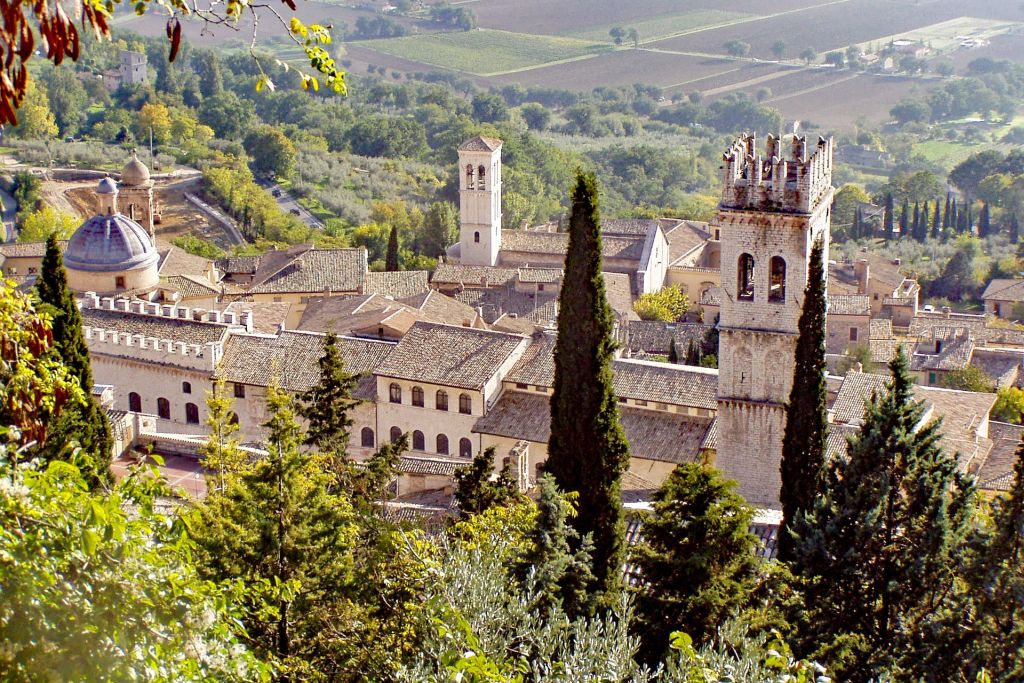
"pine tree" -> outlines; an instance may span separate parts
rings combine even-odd
[[[77,442],[88,455],[91,462],[87,463],[86,479],[94,486],[110,481],[109,468],[113,446],[109,424],[102,408],[92,396],[93,380],[89,355],[82,328],[81,314],[67,282],[66,272],[56,238],[52,233],[47,240],[47,246],[36,288],[41,302],[40,309],[53,317],[53,352],[77,377],[85,397],[84,403],[73,403],[65,406],[55,424],[50,425],[48,438],[37,450],[36,455],[45,461],[66,458],[68,444]]]
[[[679,364],[679,357],[677,348],[675,343],[675,339],[673,336],[670,340],[670,344],[667,359],[669,363],[674,364]],[[691,339],[690,345],[693,346],[693,342]],[[689,355],[689,349],[688,352]]]
[[[938,239],[941,234],[941,221],[942,223],[941,211],[938,198],[935,201],[933,212],[931,231],[931,237],[934,239]]]
[[[1020,657],[1024,649],[1024,441],[1017,447],[1013,486],[1008,493],[993,502],[993,533],[983,541],[977,565],[968,575],[973,578],[977,615],[975,627],[978,633],[976,644],[978,651],[972,659],[976,668],[984,667],[996,681],[1024,681],[1024,660]],[[972,680],[978,671],[970,671]]]
[[[324,453],[330,453],[335,460],[344,460],[349,440],[349,430],[352,424],[349,412],[358,402],[351,398],[356,386],[357,378],[347,372],[337,342],[337,335],[328,332],[324,340],[324,351],[318,362],[320,373],[318,382],[300,396],[300,413],[308,422],[305,445],[314,446]]]
[[[848,439],[847,456],[834,458],[829,468],[823,493],[816,502],[814,511],[798,524],[796,553],[804,584],[806,610],[801,635],[808,649],[818,646],[815,656],[835,664],[837,679],[866,680],[892,672],[898,680],[929,679],[927,659],[944,646],[940,625],[947,617],[965,539],[972,524],[975,494],[971,481],[960,475],[956,459],[945,454],[939,444],[939,421],[922,422],[927,410],[923,402],[913,400],[913,382],[907,357],[901,348],[890,365],[891,381],[883,393],[866,402],[861,431]]]
[[[796,347],[793,383],[786,409],[787,415],[782,447],[780,501],[782,505],[783,516],[778,538],[778,558],[787,561],[794,560],[794,541],[790,532],[800,517],[811,511],[823,484],[827,430],[827,402],[825,348],[826,288],[823,258],[823,244],[819,239],[812,247],[808,269],[808,279],[798,326],[799,334]]]
[[[884,222],[885,240],[889,241],[894,238],[894,211],[895,213],[894,199],[891,193],[887,193],[886,197],[885,206]]]
[[[455,486],[454,499],[464,519],[481,513],[495,506],[506,506],[519,498],[519,491],[516,483],[512,478],[508,468],[504,468],[496,479],[492,480],[496,448],[491,446],[479,453],[470,464],[459,468],[454,472]]]
[[[399,269],[399,247],[398,230],[397,225],[392,225],[389,237],[386,254],[385,269],[388,272],[397,272]]]
[[[710,636],[726,617],[746,604],[755,585],[760,563],[755,551],[757,539],[749,530],[754,512],[735,490],[735,482],[724,478],[716,469],[696,463],[678,465],[654,496],[653,512],[643,520],[642,540],[634,550],[634,559],[645,582],[638,593],[636,627],[642,639],[641,657],[649,663],[659,662],[669,642],[671,631],[682,630],[698,641]]]
[[[257,611],[244,616],[249,635],[261,650],[275,654],[289,672],[306,667],[325,672],[336,666],[339,614],[352,565],[352,553],[356,531],[351,506],[346,498],[330,493],[334,479],[324,468],[321,456],[300,450],[303,435],[288,395],[272,387],[268,390],[267,455],[241,474],[228,479],[225,491],[212,494],[197,510],[197,519],[191,526],[205,575],[214,580],[268,581],[272,585],[293,586],[278,597],[276,615]]]
[[[619,418],[616,395],[613,387],[611,365],[615,343],[612,337],[614,319],[605,295],[604,279],[601,272],[601,241],[596,181],[593,175],[579,172],[572,198],[572,207],[569,225],[569,243],[560,298],[557,339],[554,355],[554,386],[551,401],[551,430],[546,467],[562,490],[579,493],[579,513],[573,522],[581,538],[591,535],[594,543],[593,563],[596,593],[609,595],[620,587],[624,547],[624,519],[619,482],[629,463],[629,448]]]
[[[1009,224],[1010,228],[1010,236],[1011,242],[1015,244],[1019,242],[1020,238],[1020,228],[1016,213],[1011,213]]]
[[[571,617],[589,614],[593,609],[592,595],[587,590],[594,580],[590,567],[592,547],[589,537],[582,538],[568,521],[576,513],[571,502],[578,498],[573,494],[562,494],[551,475],[543,475],[538,482],[539,487],[538,512],[535,524],[527,539],[529,544],[516,573],[536,597],[532,606],[545,618],[560,609]]]
[[[984,238],[988,237],[992,234],[991,227],[989,206],[987,202],[983,202],[979,217],[978,228],[979,237]]]

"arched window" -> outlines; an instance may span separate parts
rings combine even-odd
[[[461,438],[459,444],[459,455],[465,458],[469,458],[473,456],[472,447],[471,441],[467,438]]]
[[[190,382],[184,381],[186,382],[182,382],[182,392],[186,394],[191,394],[192,392],[192,387]]]
[[[486,190],[485,181],[486,168],[481,164],[478,168],[478,181],[477,188],[480,190]]]
[[[479,243],[480,241],[480,235],[479,231],[475,231],[474,234],[474,243]]]
[[[395,383],[391,383],[389,389],[389,399],[391,403],[402,404],[402,390],[400,386]]]
[[[435,406],[437,410],[448,411],[448,396],[446,392],[442,390],[436,392],[435,402]]]
[[[135,392],[131,392],[128,397],[129,401],[129,410],[132,412],[142,412],[142,405],[141,396]]]
[[[199,424],[199,410],[197,405],[193,403],[188,403],[185,405],[186,423],[189,424]]]
[[[786,294],[786,261],[780,256],[773,256],[770,261],[770,278],[769,301],[779,303],[785,302]]]
[[[365,426],[361,431],[361,447],[372,448],[375,444],[375,437],[373,429]]]
[[[228,422],[233,425],[239,425],[239,419],[238,414],[231,410],[228,414]]]
[[[472,414],[472,400],[470,396],[464,393],[460,394],[459,401],[459,412],[462,414]]]
[[[424,407],[424,393],[422,388],[418,386],[414,386],[412,389],[412,405],[419,407]]]
[[[417,430],[413,432],[412,441],[412,450],[425,451],[425,439],[424,435],[421,431]]]
[[[755,262],[753,256],[747,253],[740,254],[738,262],[737,281],[737,296],[738,300],[747,301],[754,301],[754,270]]]
[[[170,419],[170,404],[168,399],[162,397],[157,399],[158,416],[163,419]]]
[[[472,164],[468,164],[466,168],[466,188],[470,190],[476,189],[475,188],[474,169]]]
[[[439,434],[436,438],[436,452],[439,454],[449,454],[449,444],[448,437],[444,434]]]
[[[397,441],[402,437],[402,432],[400,428],[396,426],[392,426],[390,429],[390,439],[392,443]]]

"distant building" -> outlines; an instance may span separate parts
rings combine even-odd
[[[128,50],[123,50],[120,54],[120,62],[117,70],[110,70],[102,74],[104,84],[109,91],[113,92],[123,85],[140,85],[148,83],[148,77],[147,54]]]

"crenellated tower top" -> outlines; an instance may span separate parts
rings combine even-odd
[[[757,151],[756,135],[743,133],[723,155],[724,183],[720,208],[810,214],[818,208],[822,201],[827,199],[832,188],[833,140],[819,137],[816,148],[809,154],[806,136],[792,136],[789,157],[784,157],[782,151],[782,139],[768,134],[764,156]]]

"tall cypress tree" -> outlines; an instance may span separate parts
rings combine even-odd
[[[885,391],[866,402],[861,431],[848,439],[847,456],[834,458],[827,472],[823,491],[812,512],[797,524],[796,566],[804,580],[806,610],[800,635],[807,649],[818,648],[814,656],[836,663],[836,675],[844,680],[870,680],[892,671],[898,680],[930,679],[928,659],[944,646],[941,626],[948,617],[965,542],[973,523],[975,495],[972,482],[959,473],[957,460],[940,448],[940,421],[925,422],[926,405],[912,397],[914,383],[902,347],[890,365],[892,379]]]
[[[796,347],[793,384],[786,409],[787,417],[782,449],[780,498],[783,514],[778,540],[778,557],[789,562],[794,559],[794,542],[791,532],[797,520],[813,509],[814,501],[823,484],[827,430],[827,403],[825,347],[826,289],[823,259],[823,243],[819,240],[812,247],[801,315],[798,324],[799,335]]]
[[[899,221],[900,233],[900,238],[903,239],[907,237],[909,233],[911,225],[910,224],[910,215],[909,200],[905,198],[902,205]]]
[[[935,239],[939,238],[941,233],[941,211],[938,198],[936,199],[934,205],[931,230],[931,237]]]
[[[629,462],[629,447],[620,422],[611,366],[615,344],[612,336],[614,317],[606,299],[604,280],[601,271],[602,253],[596,180],[593,175],[579,172],[573,193],[569,229],[569,241],[559,308],[557,341],[554,353],[554,387],[551,402],[551,430],[546,467],[562,490],[579,493],[579,512],[573,522],[581,538],[592,535],[595,584],[598,592],[607,595],[619,588],[624,552],[624,519],[619,482]]]
[[[894,199],[891,193],[886,193],[884,223],[885,239],[888,241],[893,239],[894,235],[894,214],[895,210]]]
[[[990,211],[988,203],[985,201],[982,205],[978,223],[978,233],[980,237],[987,237],[991,235]]]
[[[54,352],[78,379],[85,396],[85,404],[68,404],[50,429],[47,441],[38,449],[38,455],[46,461],[65,457],[68,444],[77,442],[93,461],[87,464],[86,478],[95,485],[109,480],[109,467],[113,445],[109,424],[102,408],[92,396],[93,380],[89,355],[82,328],[82,318],[72,292],[68,287],[66,272],[55,235],[51,234],[47,240],[47,246],[36,288],[41,302],[40,309],[53,316]]]
[[[1020,238],[1020,228],[1016,213],[1011,213],[1009,225],[1010,227],[1010,238],[1012,243],[1018,243]]]
[[[914,239],[918,241],[922,241],[921,232],[921,214],[919,202],[914,202],[911,233]]]
[[[389,238],[386,255],[385,270],[388,272],[397,272],[399,269],[399,249],[398,230],[397,225],[392,225]]]
[[[670,338],[670,345],[667,359],[669,363],[674,364],[679,364],[679,356],[674,337]],[[692,338],[690,342],[692,348],[693,343]],[[688,351],[689,354],[689,348]]]
[[[944,234],[948,234],[949,229],[952,227],[951,216],[951,194],[947,192],[942,222],[942,230]]]

